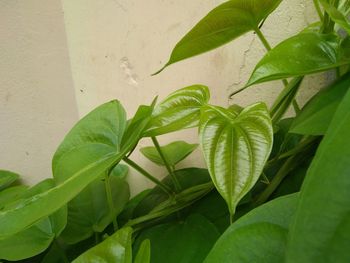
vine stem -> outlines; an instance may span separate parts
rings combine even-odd
[[[118,229],[118,224],[116,220],[116,217],[112,214],[114,214],[115,207],[114,207],[112,194],[110,182],[109,178],[109,174],[107,173],[106,172],[105,179],[105,186],[107,198],[108,205],[109,207],[110,213],[113,219],[112,222],[114,231],[117,231]]]
[[[169,164],[168,159],[167,161],[166,157],[162,151],[158,141],[156,138],[157,137],[151,137],[153,143],[159,154],[165,165],[168,172],[171,177],[175,187],[176,191],[177,192],[181,191],[181,187],[180,183],[176,177],[173,170]]]
[[[126,163],[139,172],[144,176],[157,185],[166,193],[170,196],[174,196],[173,195],[172,189],[160,181],[145,170],[133,161],[130,159],[126,157],[123,158],[123,159]]]

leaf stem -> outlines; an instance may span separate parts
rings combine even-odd
[[[57,248],[60,252],[61,258],[61,260],[62,258],[64,263],[69,263],[69,261],[67,257],[65,249],[63,248],[57,239],[54,239],[53,243]]]
[[[162,151],[158,141],[156,137],[151,137],[152,141],[160,156],[164,163],[169,174],[172,179],[173,183],[175,187],[176,192],[177,192],[181,191],[181,187],[180,183],[176,177],[173,170],[169,164],[168,159],[167,161],[166,157]]]
[[[130,159],[126,157],[124,157],[123,160],[129,165],[140,173],[151,181],[157,185],[166,193],[170,196],[174,196],[173,195],[172,189],[160,181],[145,170],[133,161]]]
[[[269,51],[272,49],[271,46],[263,34],[259,27],[258,27],[254,29],[256,30],[255,31],[257,35],[268,52]]]
[[[319,0],[313,0],[314,5],[320,19],[322,21],[324,18],[320,5],[318,1]]]
[[[118,226],[115,215],[114,214],[115,207],[114,207],[112,194],[110,182],[109,173],[106,173],[105,178],[105,185],[107,200],[110,212],[111,217],[112,215],[112,220],[114,232],[118,230]]]

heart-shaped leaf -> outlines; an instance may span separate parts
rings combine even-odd
[[[324,71],[348,64],[350,63],[350,52],[349,43],[341,42],[341,39],[334,35],[321,34],[316,32],[308,32],[299,34],[288,39],[279,44],[265,55],[256,66],[246,86],[273,80],[284,79],[291,77],[301,76],[313,73]]]
[[[197,126],[199,121],[200,111],[201,106],[205,105],[209,101],[210,95],[208,88],[206,86],[198,85],[187,87],[176,91],[168,96],[168,97],[155,107],[151,120],[144,136],[155,136]]]
[[[15,173],[8,171],[4,170],[0,170],[0,191],[1,191],[9,186],[13,183],[18,179],[19,179],[19,175]]]
[[[204,155],[210,174],[215,186],[227,203],[231,215],[233,215],[238,202],[245,196],[254,185],[259,178],[271,151],[273,138],[273,131],[270,117],[266,106],[263,102],[249,106],[240,112],[233,108],[227,109],[215,106],[208,106],[203,108],[201,116],[200,133],[200,140]]]
[[[220,5],[207,14],[197,25],[178,42],[173,50],[169,60],[164,67],[155,74],[159,73],[166,67],[176,62],[198,55],[216,48],[229,42],[249,31],[256,30],[261,22],[273,11],[277,8],[281,1],[282,0],[231,0]]]
[[[128,227],[127,228],[123,228],[119,230],[111,236],[109,237],[101,243],[85,252],[71,263],[82,263],[91,262],[108,263],[114,262],[123,263],[132,263],[132,250],[131,246],[132,242],[131,238],[132,236],[132,229]]]
[[[178,163],[184,159],[195,150],[198,146],[198,144],[189,144],[184,141],[177,141],[161,147],[161,150],[169,164],[169,165],[174,166]],[[141,153],[151,161],[161,166],[165,166],[163,160],[159,154],[156,148],[154,147],[148,146],[150,147],[144,147],[140,149]]]
[[[350,74],[348,74],[326,89],[322,90],[318,93],[306,104],[302,110],[297,116],[293,122],[290,132],[301,134],[310,135],[323,135],[325,134],[332,119],[339,105],[350,86]]]
[[[291,195],[282,197],[265,204],[253,210],[233,223],[218,240],[204,262],[207,263],[229,263],[233,262],[248,263],[254,262],[265,263],[277,263],[284,262],[284,256],[286,245],[288,229],[289,224],[296,209],[298,194]]]
[[[293,223],[290,231],[286,262],[298,262],[302,263],[311,262],[350,262],[350,252],[349,248],[350,238],[350,141],[349,133],[350,127],[350,91],[348,91],[338,108],[328,129],[319,147],[308,171],[301,190],[300,199]]]

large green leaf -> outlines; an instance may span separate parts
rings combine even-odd
[[[149,240],[147,239],[142,242],[138,251],[136,255],[134,263],[150,263],[151,255],[151,245]]]
[[[345,15],[336,8],[328,3],[328,2],[324,0],[320,0],[320,2],[323,6],[325,10],[329,15],[333,21],[339,25],[344,29],[346,30],[349,35],[350,33],[350,24],[348,20]]]
[[[197,25],[179,41],[173,50],[169,60],[163,68],[156,73],[158,73],[168,66],[174,63],[214,49],[227,43],[249,31],[256,30],[261,22],[280,4],[281,0],[231,0],[220,5],[207,14]]]
[[[175,222],[159,225],[142,231],[139,237],[135,241],[134,247],[137,249],[143,240],[149,239],[152,245],[151,248],[151,263],[201,263],[220,235],[215,226],[211,223],[203,216],[194,214],[189,216],[184,222]]]
[[[101,243],[85,252],[71,263],[85,263],[89,262],[104,263],[110,263],[114,262],[119,263],[132,263],[132,255],[131,246],[132,242],[131,238],[132,234],[132,228],[122,228],[116,232],[116,233],[109,237]]]
[[[54,238],[59,236],[66,224],[67,216],[66,208],[62,208],[53,214],[41,220],[31,227],[5,239],[0,239],[0,259],[13,260],[20,260],[34,256],[42,252],[49,247]],[[55,185],[53,179],[48,179],[41,182],[35,186],[27,190],[22,190],[20,198],[24,198],[27,196],[34,196],[51,188]]]
[[[20,186],[16,186],[10,187],[0,192],[0,210],[3,210],[5,206],[7,204],[18,200],[28,188],[28,186],[22,185],[18,185]]]
[[[203,109],[201,118],[200,133],[200,139],[205,158],[210,174],[215,186],[227,203],[231,215],[235,213],[235,208],[240,200],[245,196],[258,180],[271,151],[272,147],[273,135],[271,120],[266,106],[263,102],[249,106],[240,112],[233,108],[229,109],[213,106],[208,106]]]
[[[194,85],[178,90],[171,94],[164,100],[156,106],[152,115],[152,119],[144,135],[145,136],[155,136],[197,126],[199,121],[200,111],[201,106],[205,105],[209,101],[210,95],[208,88],[206,86],[198,85]]]
[[[277,263],[284,262],[284,256],[287,240],[288,227],[297,206],[297,202],[298,194],[294,194],[276,199],[253,210],[232,224],[218,240],[204,262],[207,263],[229,263],[233,262],[246,263]]]
[[[8,187],[9,186],[18,179],[19,179],[19,175],[15,173],[8,171],[4,170],[0,170],[0,191]]]
[[[350,63],[350,52],[349,45],[346,43],[341,44],[341,40],[336,36],[331,34],[329,35],[321,34],[316,32],[300,33],[284,41],[268,52],[256,66],[246,86],[273,80],[289,78],[290,77],[300,76],[323,71],[345,65]]]
[[[350,74],[348,74],[326,89],[321,91],[314,96],[305,106],[295,119],[291,128],[291,132],[300,134],[311,135],[323,135],[325,134],[332,119],[339,105],[350,86]]]
[[[190,154],[197,148],[198,144],[189,144],[183,141],[177,141],[161,147],[161,150],[169,164],[169,165],[174,166],[178,163],[184,159]],[[150,147],[144,147],[140,149],[141,153],[150,160],[155,163],[159,165],[164,166],[165,165],[163,161],[156,148],[154,147],[148,146]]]
[[[128,183],[121,178],[118,178],[118,174],[115,173],[107,179],[110,181],[114,211],[110,211],[107,200],[106,186],[104,180],[98,179],[89,185],[77,196],[68,203],[68,221],[67,226],[62,234],[62,237],[67,244],[74,244],[91,236],[95,232],[102,232],[122,210],[129,199],[130,193]]]
[[[350,140],[349,136],[350,124],[350,92],[349,90],[340,104],[327,131],[325,136],[318,149],[315,157],[308,171],[301,191],[300,200],[290,232],[287,254],[287,262],[317,262],[321,263],[326,262],[350,262],[350,252],[349,248],[350,240],[350,170]]]

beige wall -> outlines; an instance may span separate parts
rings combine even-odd
[[[19,68],[19,74],[12,69],[12,74],[4,79],[13,85],[2,84],[0,89],[17,90],[20,95],[29,79],[33,81],[40,81],[44,78],[47,83],[40,83],[40,93],[38,93],[36,85],[31,85],[32,94],[35,89],[37,94],[41,94],[34,105],[21,100],[7,104],[13,111],[1,108],[1,121],[6,118],[15,123],[11,129],[6,129],[1,136],[13,150],[10,157],[1,160],[1,167],[15,168],[16,160],[22,159],[14,154],[32,148],[45,148],[45,157],[38,158],[25,164],[31,166],[31,171],[42,174],[48,171],[46,164],[51,148],[46,150],[47,142],[34,146],[32,137],[43,138],[44,129],[54,129],[57,133],[51,133],[49,145],[54,146],[62,137],[62,133],[76,118],[75,106],[81,117],[98,105],[108,100],[116,98],[122,102],[131,117],[138,105],[150,103],[155,96],[162,98],[178,88],[197,83],[205,84],[211,88],[212,102],[224,106],[233,103],[245,105],[260,100],[270,103],[281,88],[280,82],[266,84],[251,88],[231,101],[227,100],[230,93],[244,84],[255,64],[264,53],[264,49],[254,34],[248,34],[222,48],[172,66],[157,76],[149,76],[166,62],[173,46],[195,23],[214,7],[224,1],[216,0],[181,0],[173,1],[151,0],[147,1],[127,0],[61,0],[63,9],[68,51],[65,47],[65,35],[62,24],[63,19],[58,0],[28,0],[24,1],[2,0],[0,7],[1,19],[8,17],[8,23],[22,28],[16,31],[10,27],[5,29],[2,24],[0,34],[15,34],[2,49],[12,47],[10,52],[19,58],[22,51],[25,56],[38,56],[43,60],[42,64],[29,57],[24,65],[16,58],[6,57],[3,67]],[[311,0],[289,0],[283,2],[276,12],[266,21],[263,30],[273,45],[286,37],[293,34],[316,19]],[[161,142],[177,139],[196,141],[196,131],[192,130],[159,138]],[[141,178],[134,171],[129,177],[134,193],[151,184]],[[133,158],[145,166],[157,176],[163,176],[165,172],[150,164],[141,155],[133,154]],[[198,150],[183,166],[196,165],[204,165]],[[22,118],[32,126],[26,126],[30,135],[18,130]],[[301,95],[304,99],[314,92],[313,86],[307,84],[307,90]],[[26,38],[35,31],[35,44],[18,40]],[[15,19],[16,15],[30,21],[21,24]],[[45,15],[49,11],[55,15],[49,19]],[[36,124],[28,120],[29,115],[36,120]],[[149,145],[149,141],[143,140],[140,145]],[[29,44],[29,55],[23,49]],[[47,35],[51,35],[52,42],[47,42]],[[35,74],[27,71],[38,68]],[[45,111],[33,112],[36,107]],[[58,98],[64,98],[69,101],[64,103]],[[42,72],[50,69],[50,75]],[[46,100],[53,94],[54,100]],[[1,95],[1,100],[7,95]],[[67,57],[69,51],[70,62]],[[72,75],[74,89],[71,82]],[[50,118],[50,125],[46,120]]]
[[[51,157],[58,144],[64,135],[78,118],[71,75],[61,3],[57,0],[0,0],[0,140],[0,169],[7,169],[20,173],[26,182],[32,184],[46,177],[51,176]]]

